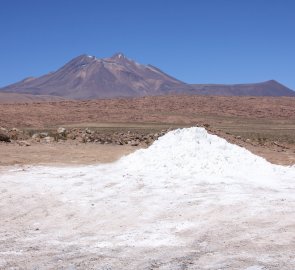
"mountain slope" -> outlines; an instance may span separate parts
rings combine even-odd
[[[53,95],[67,98],[76,99],[112,98],[113,97],[130,97],[156,95],[161,95],[171,93],[179,93],[188,91],[192,89],[189,85],[175,79],[156,68],[150,65],[142,65],[130,60],[120,53],[119,53],[110,58],[98,59],[93,56],[82,55],[74,59],[55,72],[34,79],[30,78],[4,88],[0,89],[1,91],[43,95]]]
[[[48,95],[38,95],[26,94],[10,93],[0,92],[0,104],[5,104],[20,103],[24,103],[43,102],[55,102],[64,101],[65,99],[61,97],[54,96]]]
[[[56,71],[47,74],[37,78],[30,77],[19,82],[0,89],[0,92],[6,92],[22,94],[42,95],[57,96],[69,99],[85,99],[108,98],[149,96],[175,94],[204,95],[237,96],[295,96],[295,92],[279,83],[273,80],[265,82],[252,84],[237,84],[233,85],[215,84],[187,84],[172,77],[152,65],[143,65],[127,58],[120,52],[109,58],[99,59],[93,56],[82,55],[75,58]]]
[[[195,89],[195,94],[204,95],[232,96],[295,96],[295,92],[274,80],[270,80],[268,81],[259,83],[247,84],[235,84],[231,85],[219,84],[194,84],[190,85]]]

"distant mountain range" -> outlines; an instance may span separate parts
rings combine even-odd
[[[270,80],[264,82],[248,84],[235,84],[231,85],[221,84],[193,84],[191,85],[199,95],[206,95],[229,96],[295,96],[295,92],[292,90],[274,80]]]
[[[239,96],[295,96],[295,92],[281,84],[273,80],[261,83],[228,85],[218,84],[187,84],[172,77],[152,65],[143,65],[129,59],[121,53],[118,53],[109,58],[99,59],[93,56],[82,55],[75,58],[56,71],[37,78],[28,78],[14,84],[1,88],[0,92],[48,96],[54,96],[69,99],[87,99],[106,98],[129,97],[151,96],[173,94],[206,95]]]

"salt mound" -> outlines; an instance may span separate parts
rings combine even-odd
[[[186,265],[192,269],[222,269],[226,262],[227,269],[236,269],[237,265],[244,269],[260,264],[266,267],[273,266],[277,269],[295,269],[295,261],[289,259],[294,257],[295,213],[295,167],[290,168],[274,165],[242,148],[231,144],[216,136],[208,134],[204,128],[190,128],[172,131],[162,137],[147,149],[138,151],[114,163],[88,166],[62,167],[18,167],[0,174],[0,203],[1,207],[0,236],[4,252],[0,252],[0,269],[11,267],[13,261],[22,266],[24,261],[31,262],[27,269],[39,264],[47,268],[66,268],[77,263],[84,265],[84,261],[77,260],[77,256],[91,262],[94,254],[98,254],[100,260],[94,260],[93,268],[100,269],[104,268],[123,269],[128,265],[130,269],[150,269],[157,265],[162,269],[179,269]],[[32,250],[27,247],[34,247],[34,256],[32,261]],[[51,260],[59,257],[63,260]]]
[[[140,150],[120,160],[120,163],[132,173],[150,174],[153,170],[154,174],[178,177],[207,176],[216,176],[240,178],[255,179],[259,176],[263,176],[263,179],[268,178],[273,178],[274,174],[283,173],[284,167],[271,164],[264,159],[255,155],[243,148],[228,142],[218,136],[209,134],[204,128],[193,127],[193,128],[178,129],[170,132],[156,141],[147,149]]]

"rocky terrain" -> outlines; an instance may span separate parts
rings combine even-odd
[[[70,128],[68,129],[61,127],[47,131],[35,131],[21,130],[16,128],[8,129],[0,127],[0,151],[7,153],[0,156],[0,165],[8,165],[49,164],[53,165],[82,164],[92,164],[108,162],[112,162],[127,154],[131,153],[140,148],[145,148],[152,144],[153,142],[166,133],[169,129],[161,130],[157,132],[149,130],[109,131],[99,131],[88,128]]]
[[[204,126],[210,132],[226,139],[231,142],[242,146],[274,163],[290,165],[295,163],[295,98],[236,97],[176,96],[148,97],[132,99],[114,99],[83,101],[72,101],[18,104],[0,104],[1,147],[7,144],[18,146],[36,146],[36,153],[42,151],[42,145],[55,145],[63,150],[63,144],[96,145],[106,145],[138,147],[146,147],[168,130],[181,127],[198,126]]]
[[[137,147],[144,148],[148,147],[157,139],[175,128],[163,129],[156,133],[144,130],[131,131],[129,130],[124,132],[120,131],[99,131],[88,128],[84,129],[78,128],[74,128],[68,129],[61,127],[56,130],[47,131],[33,133],[26,130],[21,130],[14,128],[9,130],[2,127],[0,127],[0,149],[2,144],[10,144],[16,146],[26,147],[39,145],[39,148],[34,150],[41,153],[44,146],[49,145],[56,145],[63,149],[63,145],[75,145],[77,146],[83,144],[129,146],[137,149]],[[280,142],[268,139],[269,138],[247,138],[239,136],[213,128],[208,124],[198,125],[204,127],[205,127],[209,133],[226,139],[227,141],[246,148],[252,152],[264,157],[271,162],[278,164],[289,165],[295,164],[295,144],[293,143]],[[0,159],[0,164],[10,164],[12,163]],[[65,159],[60,163],[68,163]],[[68,151],[72,153],[67,147],[64,151]],[[23,155],[26,155],[25,150]]]
[[[62,127],[58,128],[57,130],[53,130],[49,132],[41,132],[33,133],[15,128],[9,129],[4,128],[0,126],[0,142],[15,143],[21,146],[30,146],[31,144],[38,143],[44,144],[45,143],[57,143],[57,142],[70,140],[79,143],[86,143],[109,144],[139,146],[139,145],[146,146],[150,145],[154,141],[165,134],[172,129],[162,130],[158,133],[136,132],[132,131],[122,132],[101,132],[89,129],[89,128],[84,129],[78,128],[67,129]]]

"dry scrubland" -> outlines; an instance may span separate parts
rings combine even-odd
[[[194,96],[161,96],[130,99],[113,99],[82,101],[74,101],[10,104],[0,104],[0,125],[9,128],[17,127],[24,130],[30,134],[43,131],[54,131],[57,127],[62,126],[68,129],[75,128],[89,128],[98,132],[109,134],[116,132],[121,132],[125,133],[129,131],[145,134],[152,132],[158,132],[164,129],[200,125],[204,125],[214,133],[232,142],[245,147],[253,152],[262,156],[275,163],[288,165],[295,163],[295,98],[285,97],[281,98],[263,97],[216,97]],[[100,152],[101,146],[93,144],[92,148],[81,145],[73,147],[73,142],[62,142],[58,145],[51,146],[52,152],[60,155],[55,154],[54,163],[60,163],[60,159],[67,163],[79,163],[79,156],[74,154],[83,152],[84,159],[82,163],[102,161],[101,154],[92,154]],[[20,163],[28,157],[27,151],[36,156],[40,153],[40,163],[47,163],[49,159],[45,158],[49,146],[36,145],[29,150],[21,150],[13,145],[2,144],[0,148],[11,155],[0,161],[2,165]],[[118,150],[116,145],[111,152],[130,153],[122,148]],[[71,145],[68,148],[69,156],[63,153],[67,143]],[[117,159],[116,154],[113,159],[107,159],[107,161]],[[30,163],[34,163],[38,159],[32,159]],[[92,157],[87,161],[87,155]]]
[[[160,97],[149,97],[133,99],[113,99],[82,101],[72,101],[25,104],[0,104],[0,119],[1,125],[8,126],[22,127],[45,128],[54,126],[67,124],[96,123],[153,123],[186,124],[190,125],[203,121],[222,127],[239,124],[239,126],[253,124],[269,123],[294,125],[295,119],[295,98],[286,97],[280,98],[262,97],[216,97],[194,96],[165,96]]]

